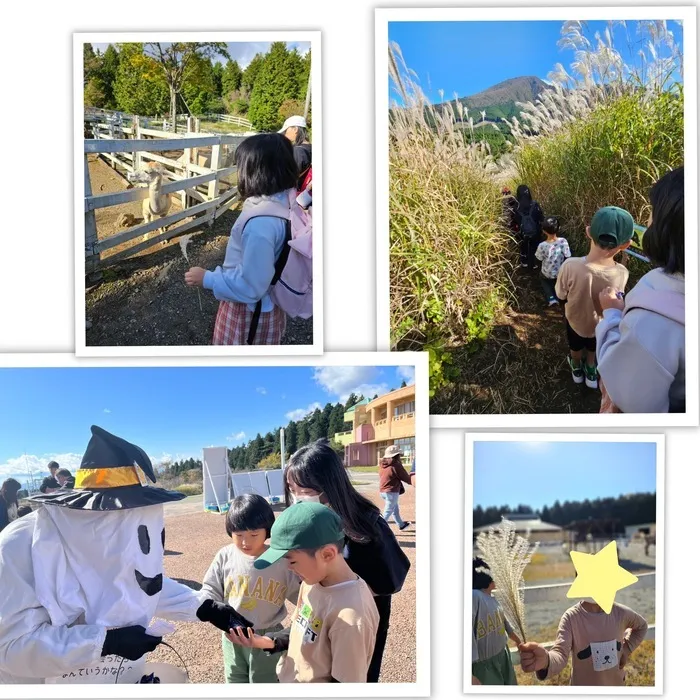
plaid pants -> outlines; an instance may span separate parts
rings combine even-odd
[[[247,339],[254,311],[249,310],[246,304],[235,302],[221,301],[217,314],[212,343],[214,345],[247,345]],[[286,315],[284,311],[275,305],[271,312],[261,312],[253,343],[255,345],[280,345],[286,326]]]

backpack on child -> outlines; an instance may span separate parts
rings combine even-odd
[[[285,239],[282,251],[275,264],[275,272],[270,284],[269,292],[272,302],[292,318],[311,318],[313,310],[312,277],[313,270],[312,259],[312,218],[297,202],[295,190],[288,190],[288,203],[282,203],[269,200],[259,201],[250,211],[242,211],[238,219],[242,219],[241,233],[249,220],[262,216],[276,217],[286,221]],[[262,299],[256,303],[246,344],[252,344],[256,333],[262,308]]]

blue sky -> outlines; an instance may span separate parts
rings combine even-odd
[[[245,69],[257,53],[266,53],[271,46],[271,42],[227,42],[227,47],[230,55],[233,60],[237,60],[241,68]],[[287,42],[288,49],[297,49],[301,55],[305,55],[310,49],[310,42]],[[109,44],[107,43],[92,43],[94,49],[104,52]],[[212,59],[216,62],[225,63],[227,59],[221,56],[217,56]],[[163,42],[164,47],[170,44]]]
[[[534,75],[544,80],[557,62],[562,63],[567,70],[574,58],[573,50],[562,50],[557,47],[562,21],[455,22],[393,22],[389,24],[389,40],[399,44],[408,68],[416,72],[423,92],[433,102],[441,102],[438,90],[443,89],[445,100],[452,99],[455,93],[461,97],[469,96],[510,78]],[[626,26],[633,49],[630,54],[625,29],[617,25],[614,30],[614,44],[627,63],[638,64],[639,37],[636,32],[636,22],[629,21]],[[588,22],[588,29],[584,34],[593,42],[596,30],[604,34],[607,21]],[[682,27],[675,22],[669,22],[668,26],[677,42],[682,44]],[[390,98],[396,100],[396,95],[390,86]]]
[[[96,424],[143,447],[154,461],[201,456],[201,448],[212,445],[232,447],[305,415],[328,402],[345,401],[349,393],[381,394],[400,386],[402,380],[413,383],[413,367],[318,367],[50,368],[0,369],[2,396],[0,407],[0,479],[25,474],[28,467],[44,472],[48,461],[52,459],[71,469],[77,468],[90,436],[90,425]]]
[[[529,505],[534,509],[553,504],[556,499],[560,502],[618,496],[622,494],[656,491],[656,444],[640,442],[615,443],[611,442],[484,442],[474,444],[474,506]]]

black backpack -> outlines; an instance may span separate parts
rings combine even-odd
[[[522,210],[519,212],[521,217],[520,230],[521,235],[528,237],[537,235],[539,232],[539,228],[537,222],[535,221],[534,214],[535,204],[531,203],[527,210]]]

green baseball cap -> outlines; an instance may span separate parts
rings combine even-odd
[[[617,247],[630,241],[634,233],[634,220],[629,212],[621,208],[609,205],[598,210],[593,217],[590,224],[590,234],[595,243],[602,243],[609,247]]]
[[[327,506],[312,502],[300,502],[291,506],[280,514],[271,529],[271,539],[269,549],[255,560],[254,565],[257,570],[266,568],[286,555],[289,551],[304,549],[315,549],[330,544],[342,541],[345,536],[342,527],[342,522],[339,516]]]

